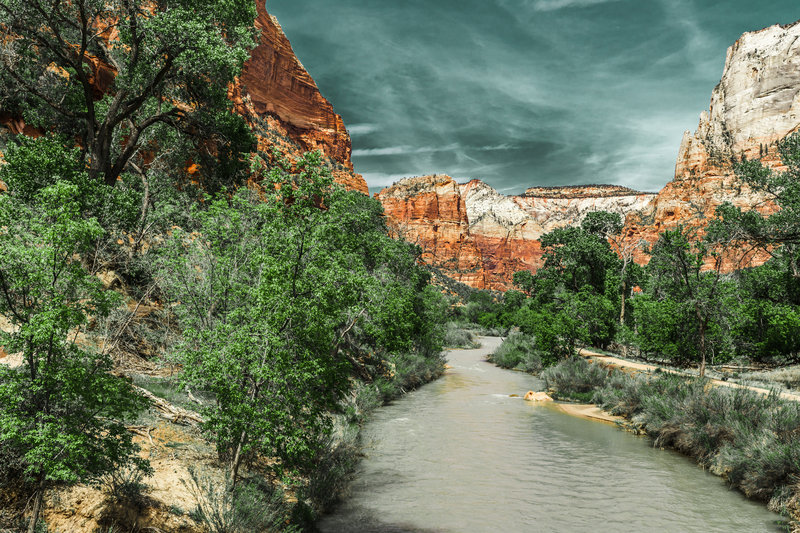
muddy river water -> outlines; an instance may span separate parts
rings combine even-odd
[[[450,350],[447,360],[452,367],[441,379],[378,411],[365,429],[365,457],[360,466],[349,497],[318,525],[322,532],[720,532],[778,532],[779,516],[727,487],[723,480],[702,470],[693,461],[673,452],[653,448],[651,440],[621,431],[612,425],[573,417],[545,404],[534,404],[508,395],[540,389],[541,383],[531,375],[500,369],[486,362],[484,357],[499,345],[500,338],[483,338],[480,350]]]

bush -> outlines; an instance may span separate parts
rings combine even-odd
[[[552,389],[558,398],[571,398],[586,402],[592,396],[588,393],[593,393],[595,389],[603,385],[607,379],[608,371],[598,364],[590,364],[582,357],[574,357],[562,361],[557,365],[549,368],[542,372],[541,376],[545,381],[547,389]]]
[[[489,356],[489,361],[503,368],[510,368],[532,373],[538,373],[542,371],[544,367],[555,363],[555,358],[548,353],[536,349],[535,339],[531,336],[516,332],[511,334],[495,352]]]
[[[449,322],[446,327],[444,338],[444,345],[449,348],[460,348],[464,349],[469,348],[476,348],[480,345],[475,340],[473,334],[468,330],[461,327],[457,324],[452,322]]]
[[[228,480],[221,483],[206,472],[190,467],[190,481],[184,483],[195,498],[197,505],[190,515],[195,521],[204,525],[212,533],[236,533],[298,531],[298,529],[287,525],[289,518],[289,511],[282,492],[268,483],[251,480],[242,483],[234,489]]]
[[[146,506],[146,498],[145,493],[148,487],[142,480],[151,472],[143,472],[142,470],[128,466],[124,466],[111,471],[101,478],[100,483],[109,504],[116,506],[130,507],[141,511]]]
[[[717,474],[724,476],[735,487],[749,497],[770,502],[772,509],[781,510],[790,492],[788,488],[800,473],[800,407],[797,403],[780,400],[776,394],[765,396],[746,389],[708,388],[706,381],[673,375],[662,375],[652,378],[614,373],[594,395],[595,401],[613,414],[625,416],[654,439],[654,445],[674,448],[694,458]]]

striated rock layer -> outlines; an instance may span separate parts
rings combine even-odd
[[[411,242],[418,244],[423,250],[423,260],[441,270],[445,274],[474,288],[501,290],[509,289],[514,272],[525,269],[535,270],[540,266],[542,253],[539,237],[556,228],[580,223],[588,212],[601,210],[622,213],[642,209],[655,195],[612,186],[599,186],[529,189],[523,196],[505,196],[477,179],[461,185],[449,176],[436,175],[405,179],[382,191],[377,195],[393,228]]]
[[[699,237],[718,206],[727,200],[740,207],[768,213],[776,208],[734,176],[733,164],[742,157],[761,158],[775,170],[782,170],[776,152],[776,142],[800,128],[800,22],[787,26],[775,26],[743,35],[728,51],[722,80],[712,93],[710,109],[701,114],[697,132],[683,134],[673,180],[655,195],[615,186],[534,187],[521,196],[506,197],[477,180],[460,186],[447,176],[432,176],[403,180],[378,194],[389,218],[400,233],[423,246],[425,260],[456,279],[477,288],[508,289],[513,272],[523,269],[537,270],[541,260],[540,236],[557,227],[579,224],[587,212],[604,209],[624,215],[626,248],[637,246],[635,256],[640,263],[648,262],[645,245],[654,243],[662,231],[682,225],[696,230]],[[723,268],[730,269],[759,264],[768,258],[764,253],[729,253]],[[447,212],[446,222],[438,213]]]
[[[229,96],[233,100],[237,111],[247,119],[259,136],[259,148],[268,153],[273,146],[289,158],[295,158],[305,151],[320,150],[328,158],[337,181],[349,188],[368,194],[368,187],[362,176],[354,172],[351,157],[351,140],[340,115],[335,113],[331,104],[320,92],[316,84],[297,57],[276,18],[267,13],[263,0],[256,1],[258,14],[255,25],[260,32],[259,44],[252,52],[237,83],[231,88]]]

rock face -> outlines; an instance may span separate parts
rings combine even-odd
[[[617,212],[625,216],[624,236],[629,246],[655,243],[662,231],[682,225],[697,230],[700,236],[718,206],[727,200],[740,207],[768,213],[776,208],[734,176],[733,163],[742,157],[759,158],[776,170],[781,170],[775,142],[800,129],[800,22],[787,26],[775,26],[743,35],[728,51],[722,80],[712,93],[710,110],[702,113],[697,131],[684,133],[673,179],[656,195],[613,186],[589,186],[529,189],[521,196],[505,197],[479,180],[460,185],[444,175],[403,180],[377,195],[398,232],[423,246],[425,260],[456,279],[477,288],[507,290],[514,271],[539,268],[541,260],[540,236],[557,227],[579,224],[587,212],[601,210]],[[767,260],[766,254],[731,254],[725,258],[726,270],[756,264]],[[634,255],[639,263],[646,263],[649,259],[641,246]],[[446,222],[438,213],[447,212]]]
[[[259,136],[260,148],[276,147],[291,158],[305,151],[320,150],[331,162],[336,180],[349,188],[368,194],[367,184],[362,177],[354,172],[351,160],[351,141],[341,117],[335,113],[330,102],[322,96],[316,84],[294,53],[290,43],[276,19],[267,13],[263,0],[256,0],[258,15],[254,25],[261,32],[259,44],[252,52],[237,83],[230,89],[230,97],[236,105],[236,110],[248,120]]]
[[[504,290],[510,288],[514,272],[525,269],[537,269],[540,265],[542,253],[539,237],[553,229],[580,223],[588,212],[603,210],[623,214],[642,209],[655,195],[612,186],[599,186],[529,189],[523,196],[505,196],[477,179],[461,185],[449,176],[437,175],[405,179],[382,191],[377,195],[394,230],[423,249],[423,260],[439,269],[445,274],[465,284],[481,289]]]
[[[722,80],[712,93],[710,109],[701,114],[698,129],[694,134],[687,131],[682,139],[673,180],[662,189],[652,203],[640,213],[628,217],[626,225],[627,239],[654,242],[662,231],[681,225],[697,228],[701,232],[720,204],[729,201],[744,209],[754,208],[766,213],[774,210],[774,206],[764,202],[764,198],[751,190],[734,175],[733,163],[744,155],[749,159],[760,158],[774,169],[782,170],[775,149],[775,142],[796,131],[800,125],[800,22],[789,26],[772,26],[757,32],[746,33],[728,50]],[[766,255],[728,257],[727,269],[764,262]],[[641,251],[637,259],[643,263],[648,259]]]

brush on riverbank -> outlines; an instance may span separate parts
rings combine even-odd
[[[800,404],[780,399],[776,394],[764,395],[749,390],[710,387],[708,381],[666,374],[630,376],[621,372],[611,372],[599,365],[575,357],[544,371],[542,377],[549,388],[553,388],[557,396],[585,401],[590,399],[612,414],[626,417],[628,428],[653,437],[655,446],[673,448],[696,459],[699,464],[724,478],[748,497],[768,502],[770,509],[790,514],[797,525],[800,514],[798,478],[800,474]]]

